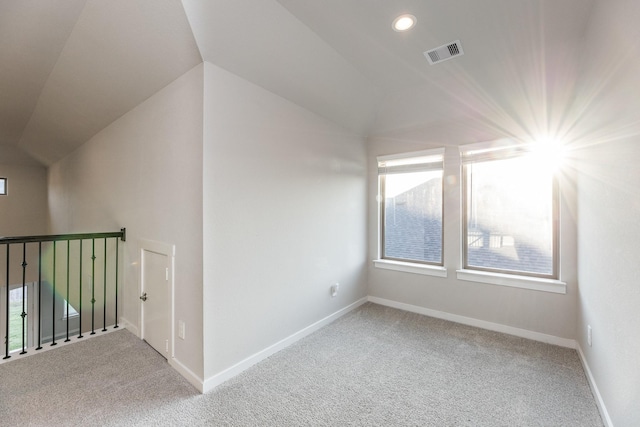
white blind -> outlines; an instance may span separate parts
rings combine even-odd
[[[444,149],[431,150],[411,153],[407,153],[400,155],[382,156],[378,157],[378,175],[420,172],[442,170],[444,158]]]
[[[510,140],[501,140],[485,143],[471,144],[460,146],[461,160],[463,164],[487,161],[513,158],[525,155],[532,151],[531,144],[527,144]]]

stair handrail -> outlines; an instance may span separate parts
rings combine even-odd
[[[39,243],[39,258],[41,254],[43,242],[52,242],[55,251],[55,243],[59,241],[72,241],[79,240],[80,250],[82,254],[82,241],[87,240],[92,240],[92,260],[95,261],[95,239],[104,239],[105,255],[107,250],[107,239],[116,238],[124,242],[126,241],[126,228],[121,228],[119,232],[78,233],[70,234],[40,235],[26,236],[0,237],[0,247],[5,246],[7,259],[6,274],[6,328],[4,359],[10,359],[9,348],[9,294],[10,290],[9,275],[9,249],[11,245],[23,244],[22,283],[23,302],[22,315],[22,350],[21,355],[27,353],[24,339],[26,311],[24,307],[26,259],[26,244],[31,243]],[[118,328],[118,247],[116,243],[115,280],[115,324],[114,328]],[[38,267],[38,300],[41,295],[40,286],[42,282],[42,265],[40,259]],[[69,242],[67,248],[67,297],[69,290]],[[92,295],[92,316],[91,335],[95,334],[93,307],[95,300]],[[105,258],[104,283],[103,287],[105,294],[105,305],[106,303],[106,258]],[[106,304],[103,313],[103,333],[106,329]],[[38,346],[36,350],[42,349],[40,341],[41,330],[38,326]],[[55,319],[52,328],[53,345],[56,345],[55,338]],[[65,342],[69,342],[69,321],[67,317],[67,338]],[[82,328],[80,323],[80,334],[77,338],[82,338]],[[38,301],[38,313],[41,308],[41,302]],[[53,262],[55,275],[55,252]],[[80,259],[80,271],[82,271],[82,263]],[[55,295],[55,277],[53,283]],[[91,280],[95,279],[92,271]],[[38,317],[40,324],[40,313]],[[55,298],[52,303],[55,305]]]

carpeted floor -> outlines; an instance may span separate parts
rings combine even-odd
[[[461,325],[368,303],[241,374],[209,393],[201,395],[152,349],[125,330],[0,365],[0,424],[9,426],[28,425],[124,425],[316,426],[371,425],[386,426],[603,426],[576,351]]]

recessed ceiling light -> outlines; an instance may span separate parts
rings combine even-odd
[[[405,14],[397,17],[393,22],[392,27],[394,31],[401,32],[406,31],[414,27],[416,23],[416,17],[410,14]]]

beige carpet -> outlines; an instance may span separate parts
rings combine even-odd
[[[239,375],[206,395],[200,395],[152,349],[125,330],[0,365],[0,425],[142,425],[298,426],[306,425],[453,426],[602,426],[601,420],[577,355],[575,351],[383,307],[369,303]]]

